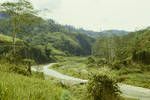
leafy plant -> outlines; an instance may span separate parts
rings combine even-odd
[[[90,96],[94,99],[92,100],[117,100],[119,99],[119,95],[120,91],[116,81],[110,77],[105,74],[106,75],[98,74],[92,74],[92,77],[91,75],[90,80],[87,87],[89,95]]]

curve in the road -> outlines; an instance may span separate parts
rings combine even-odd
[[[45,75],[47,75],[58,78],[59,79],[68,81],[73,82],[77,84],[82,83],[87,83],[88,81],[87,80],[83,80],[78,78],[76,78],[66,75],[60,73],[54,70],[48,68],[54,64],[53,62],[52,64],[51,64],[44,66],[43,71]]]
[[[148,89],[140,87],[133,86],[124,84],[118,84],[122,93],[122,95],[133,98],[136,98],[140,100],[150,100],[150,89]],[[43,70],[42,72],[46,75],[48,75],[56,78],[62,80],[68,81],[75,84],[86,83],[89,81],[87,80],[85,80],[77,78],[72,77],[67,75],[65,75],[56,71],[52,69],[50,69],[48,68],[56,63],[52,63],[44,66],[43,65]],[[34,68],[32,68],[33,71],[38,71]]]

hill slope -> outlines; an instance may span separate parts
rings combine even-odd
[[[70,31],[68,27],[56,23],[52,20],[44,20],[40,18],[33,16],[35,17],[31,16],[33,17],[35,22],[38,21],[37,23],[31,24],[21,24],[20,29],[21,30],[17,35],[17,37],[27,42],[31,45],[35,45],[43,49],[43,50],[47,47],[52,47],[49,49],[51,49],[54,55],[64,55],[68,54],[75,55],[90,55],[91,53],[91,46],[94,41],[94,39],[82,33],[78,33],[77,31]],[[11,30],[10,20],[8,19],[3,19],[5,20],[0,20],[0,26],[3,26],[1,27],[0,28],[0,32],[7,35],[11,35]]]
[[[24,76],[16,74],[1,72],[0,70],[0,77],[1,75],[0,84],[0,99],[5,100],[13,100],[20,99],[18,100],[24,99],[28,99],[30,98],[32,100],[61,100],[61,96],[63,96],[63,94],[64,90],[60,87],[59,87],[53,83],[49,81],[46,81],[34,78],[31,78]]]

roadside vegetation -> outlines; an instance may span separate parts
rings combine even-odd
[[[90,74],[93,73],[98,73],[102,72],[107,71],[111,72],[111,75],[116,77],[117,78],[119,82],[124,83],[131,85],[139,86],[142,87],[146,88],[150,88],[150,73],[147,71],[145,71],[143,72],[138,64],[134,65],[130,65],[130,66],[117,69],[113,67],[116,67],[116,65],[106,65],[108,64],[97,65],[97,63],[96,62],[92,63],[89,63],[88,60],[92,58],[93,59],[98,61],[98,58],[90,57],[89,58],[83,57],[66,57],[64,61],[62,62],[57,63],[53,65],[50,69],[53,69],[58,71],[64,74],[76,77],[83,79],[88,79]],[[102,63],[106,62],[102,60]],[[133,67],[134,66],[136,67]]]
[[[0,82],[0,99],[3,100],[19,100],[23,99],[40,100],[64,100],[59,98],[63,95],[63,89],[60,87],[56,85],[50,81],[47,81],[35,78],[29,77],[24,76],[12,73],[0,72],[1,77]],[[54,87],[56,88],[53,88]]]

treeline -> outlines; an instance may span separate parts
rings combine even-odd
[[[99,37],[95,43],[93,47],[92,54],[95,56],[102,57],[100,58],[105,58],[107,61],[112,62],[116,60],[125,61],[129,60],[135,62],[135,63],[148,64],[146,65],[150,64],[150,32],[149,28],[144,29],[139,31],[129,33],[126,35],[119,36],[117,35],[112,35]]]

